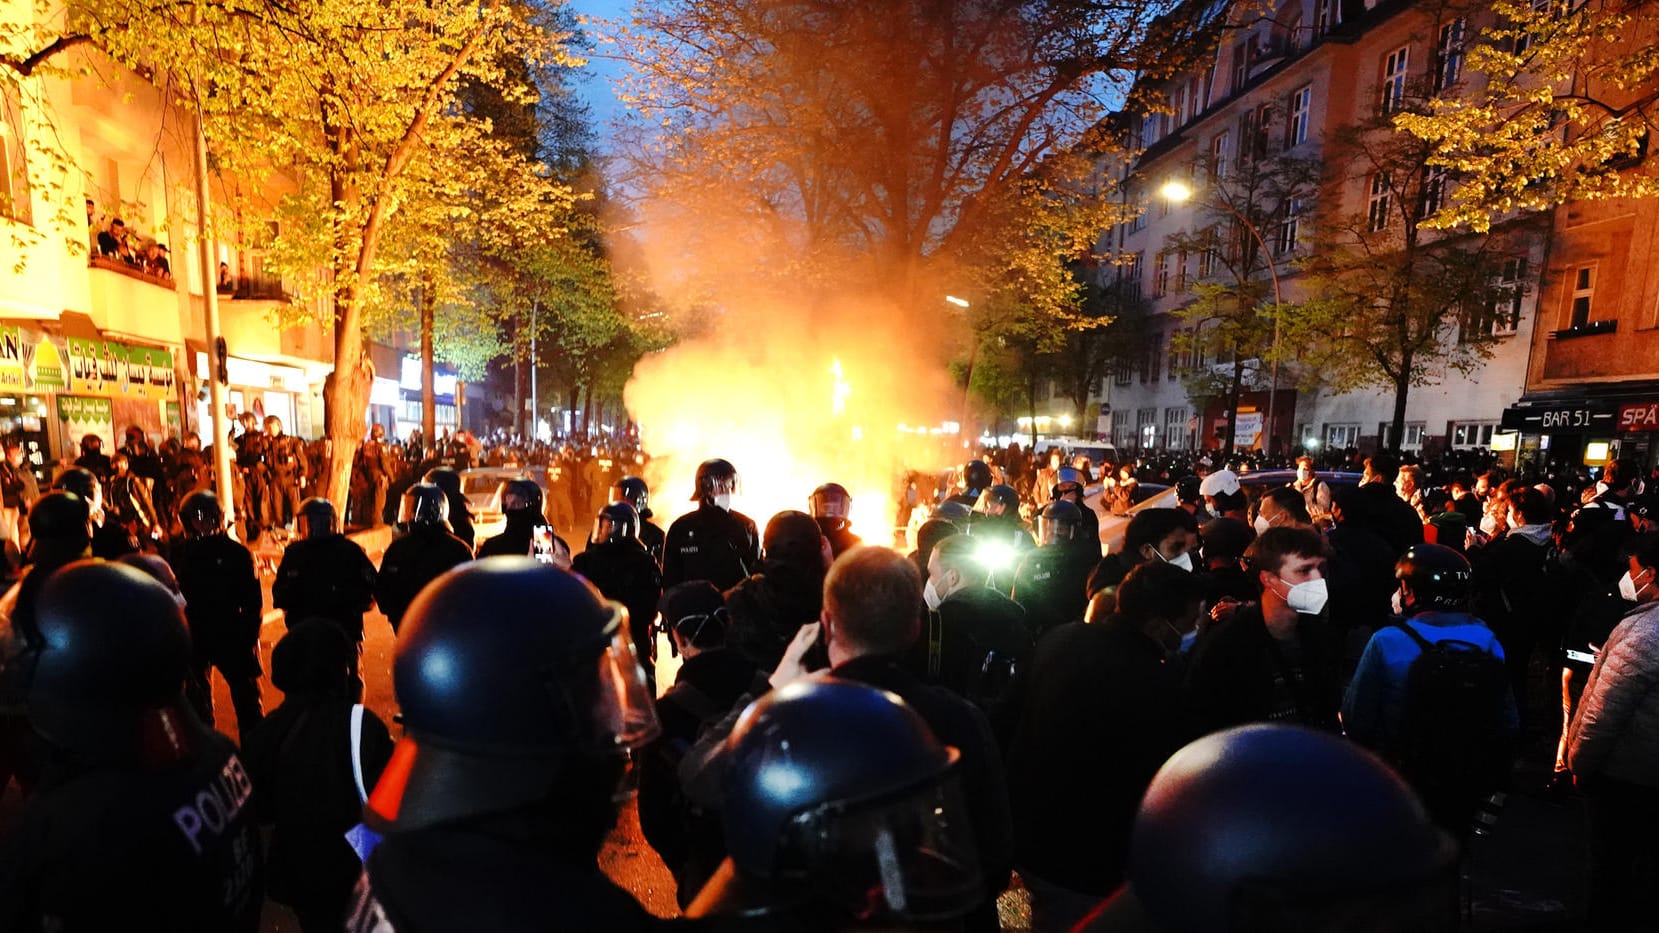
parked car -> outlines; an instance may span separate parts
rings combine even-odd
[[[466,497],[474,515],[475,542],[480,544],[489,538],[501,533],[505,527],[505,517],[501,507],[501,492],[509,480],[530,479],[545,491],[548,484],[545,467],[484,467],[465,470],[460,473],[462,494]]]
[[[1102,514],[1100,533],[1102,541],[1109,553],[1116,553],[1122,549],[1125,530],[1132,518],[1146,509],[1177,507],[1174,487],[1167,487],[1131,508],[1123,515]],[[1247,496],[1252,510],[1261,496],[1269,490],[1292,483],[1295,479],[1295,471],[1279,469],[1242,473],[1239,477],[1240,486]],[[1347,472],[1320,472],[1317,477],[1334,489],[1358,486],[1362,474]]]

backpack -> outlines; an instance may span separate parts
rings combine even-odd
[[[1408,668],[1400,719],[1388,755],[1402,776],[1418,790],[1433,811],[1436,799],[1474,799],[1500,788],[1509,772],[1509,742],[1503,726],[1510,688],[1507,669],[1502,659],[1469,642],[1453,639],[1430,642],[1403,620],[1392,623],[1407,633],[1421,651]]]

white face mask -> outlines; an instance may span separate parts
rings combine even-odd
[[[1193,569],[1193,563],[1190,553],[1184,552],[1178,555],[1174,559],[1164,557],[1161,552],[1154,548],[1154,554],[1162,561],[1177,567],[1190,573]]]
[[[1402,592],[1396,588],[1391,597],[1391,607],[1394,615],[1401,616],[1405,615],[1402,599]]]
[[[1258,535],[1263,534],[1272,527],[1272,523],[1261,515],[1258,514],[1253,523],[1253,527]]]
[[[1619,593],[1624,600],[1631,602],[1638,602],[1641,592],[1653,584],[1651,580],[1638,588],[1629,570],[1618,581]]]
[[[1598,495],[1606,494],[1609,490],[1608,484],[1602,481],[1598,481],[1595,485],[1595,490]]]
[[[1488,514],[1483,516],[1479,524],[1480,529],[1483,534],[1490,536],[1496,533],[1497,527],[1497,519],[1495,515]]]
[[[714,495],[713,500],[715,505],[723,510],[730,511],[732,496],[728,493]]]
[[[942,598],[930,577],[925,584],[923,593],[924,601],[930,611],[937,611],[942,602]]]
[[[1315,615],[1322,611],[1328,601],[1328,590],[1326,581],[1322,578],[1291,585],[1285,581],[1289,587],[1285,597],[1288,607],[1299,613]]]

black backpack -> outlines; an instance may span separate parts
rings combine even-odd
[[[1504,731],[1504,715],[1510,692],[1508,672],[1502,659],[1471,643],[1450,638],[1431,643],[1403,620],[1393,623],[1411,637],[1421,651],[1408,668],[1400,718],[1389,756],[1399,771],[1433,807],[1435,798],[1474,798],[1501,788],[1509,775],[1509,740]]]

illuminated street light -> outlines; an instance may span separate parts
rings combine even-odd
[[[969,301],[952,295],[946,295],[944,299],[946,302],[963,309],[967,309],[971,306]]]
[[[1159,190],[1160,196],[1173,203],[1183,203],[1189,200],[1193,194],[1191,187],[1180,180],[1173,179],[1164,183]]]

